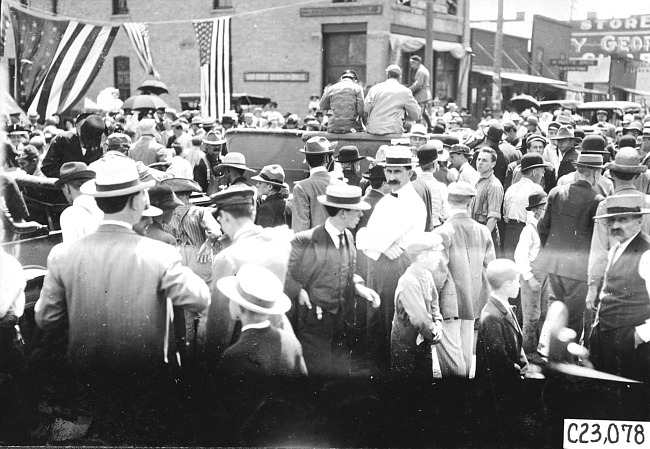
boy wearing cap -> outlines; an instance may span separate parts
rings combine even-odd
[[[478,172],[471,165],[469,162],[472,156],[471,150],[468,146],[460,144],[453,144],[449,150],[449,159],[453,168],[457,169],[458,173],[458,182],[465,182],[473,186],[478,182],[479,176]]]
[[[217,288],[229,298],[229,312],[232,319],[242,321],[242,332],[238,341],[225,350],[219,368],[224,376],[237,378],[274,376],[293,377],[307,376],[307,369],[302,354],[302,346],[293,334],[272,326],[269,317],[273,315],[281,315],[287,312],[291,306],[290,300],[284,293],[282,284],[275,274],[260,265],[248,263],[242,266],[235,276],[228,276],[217,280]]]
[[[390,64],[386,69],[386,80],[373,86],[369,91],[363,104],[367,115],[367,124],[366,128],[368,133],[380,135],[403,133],[403,123],[405,119],[415,121],[421,118],[421,109],[409,88],[399,83],[402,73],[400,66]]]
[[[476,378],[488,375],[492,382],[505,383],[522,379],[528,371],[528,361],[522,347],[522,332],[514,312],[508,302],[508,298],[514,297],[518,295],[520,285],[519,280],[520,273],[515,263],[507,259],[496,259],[487,266],[486,273],[492,291],[488,302],[481,312],[476,351]]]
[[[391,369],[394,376],[414,376],[418,379],[433,379],[431,345],[439,342],[442,337],[442,320],[438,300],[438,290],[434,281],[434,274],[442,272],[439,265],[440,260],[439,253],[443,248],[441,235],[430,233],[419,234],[407,247],[406,251],[412,263],[400,278],[395,293],[395,309],[391,337]]]
[[[94,179],[83,184],[80,191],[96,198],[98,207],[104,212],[104,220],[97,231],[76,241],[55,246],[48,257],[48,272],[45,277],[40,297],[35,307],[36,324],[45,332],[68,330],[67,358],[74,367],[103,375],[114,373],[120,376],[158,372],[176,358],[169,352],[168,329],[170,324],[168,302],[197,313],[205,312],[210,299],[208,286],[188,268],[182,266],[180,256],[174,247],[140,236],[131,229],[139,220],[147,204],[146,189],[153,187],[154,181],[141,183],[134,161],[126,158],[117,158],[105,164]]]
[[[21,153],[18,155],[17,160],[18,164],[23,171],[29,175],[35,176],[46,177],[41,170],[41,166],[40,155],[38,150],[35,146],[31,145],[25,145],[22,149]]]
[[[103,218],[104,214],[97,206],[95,199],[89,195],[82,194],[80,190],[81,186],[87,181],[95,178],[96,173],[88,168],[84,162],[68,162],[63,164],[60,171],[59,178],[55,183],[55,186],[61,188],[66,199],[71,205],[63,211],[60,217],[60,225],[64,242],[69,242],[77,240],[96,231]]]
[[[595,216],[595,220],[605,220],[609,229],[609,235],[615,243],[608,255],[608,264],[600,297],[601,301],[590,340],[591,355],[595,368],[610,373],[646,382],[650,381],[650,270],[650,238],[642,229],[642,217],[650,212],[643,197],[638,195],[613,195],[605,199],[606,210],[604,214]]]
[[[261,202],[258,207],[254,223],[265,228],[279,226],[287,224],[287,195],[283,193],[283,190],[288,192],[288,187],[284,181],[285,177],[284,171],[280,165],[274,164],[263,167],[259,175],[251,177],[252,180],[257,181],[256,187]]]
[[[285,290],[291,298],[297,298],[299,303],[297,333],[303,346],[304,356],[310,375],[333,376],[346,376],[350,374],[350,332],[353,321],[356,295],[372,303],[375,307],[379,307],[379,295],[363,285],[363,279],[355,273],[356,253],[353,234],[349,231],[356,226],[364,210],[369,209],[369,205],[361,200],[361,189],[343,184],[333,184],[327,187],[325,194],[318,197],[318,201],[324,206],[329,216],[325,223],[309,230],[297,233],[293,239]]]
[[[363,88],[357,82],[357,75],[355,71],[347,69],[341,76],[340,81],[326,88],[320,101],[320,109],[325,111],[331,110],[333,114],[328,122],[327,127],[328,132],[333,133],[341,133],[358,132],[363,131],[363,125],[361,121],[364,114],[364,101]]]
[[[545,192],[534,192],[529,195],[527,210],[528,211],[526,225],[522,230],[514,254],[514,260],[521,272],[521,302],[523,322],[523,347],[526,354],[531,354],[530,358],[536,356],[540,334],[548,308],[548,275],[532,267],[539,253],[540,247],[540,239],[537,230],[538,223],[545,211],[547,196]]]

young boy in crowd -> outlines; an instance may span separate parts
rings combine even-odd
[[[492,381],[507,382],[523,378],[528,369],[528,362],[522,347],[523,335],[516,317],[508,302],[508,298],[515,298],[519,292],[520,282],[520,272],[517,266],[513,261],[506,259],[496,259],[487,266],[487,278],[492,290],[490,298],[481,313],[476,351],[477,364],[476,377],[488,375]]]
[[[401,376],[411,376],[423,379],[433,379],[432,358],[432,344],[438,343],[442,337],[442,315],[440,314],[438,294],[434,279],[434,273],[444,271],[438,269],[440,264],[439,251],[443,249],[442,237],[433,233],[423,233],[406,247],[406,251],[412,262],[400,279],[395,293],[395,308],[391,336],[391,368],[394,375]]]

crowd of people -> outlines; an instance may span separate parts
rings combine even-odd
[[[576,342],[590,348],[595,368],[641,381],[650,380],[650,245],[648,213],[650,117],[625,117],[620,134],[607,120],[607,111],[597,111],[598,122],[592,126],[565,110],[543,118],[528,110],[524,123],[514,113],[504,120],[486,119],[475,132],[467,132],[455,110],[435,118],[430,97],[413,96],[428,83],[428,76],[412,89],[401,84],[401,68],[389,65],[385,82],[373,86],[365,97],[353,71],[344,72],[339,83],[328,87],[320,100],[329,133],[362,132],[397,135],[397,141],[378,147],[373,158],[362,156],[356,146],[340,146],[322,134],[309,138],[300,152],[309,167],[309,177],[288,187],[283,167],[274,164],[252,171],[243,154],[227,151],[223,132],[236,125],[235,118],[172,120],[172,112],[158,111],[125,127],[118,120],[82,113],[70,131],[42,130],[15,122],[9,125],[2,179],[10,186],[17,171],[54,178],[70,204],[60,219],[64,242],[52,249],[34,316],[42,338],[33,344],[32,358],[54,360],[82,376],[147,376],[157,373],[237,379],[256,376],[317,377],[403,377],[428,381],[434,379],[434,354],[442,378],[490,377],[495,382],[538,377],[549,356],[549,338],[543,327],[549,303],[560,301],[568,308],[568,325]],[[24,310],[24,284],[15,261],[2,250],[0,313],[4,370],[15,375],[25,369],[25,360],[16,355],[17,323]],[[266,117],[244,114],[242,127],[289,125],[273,105]],[[208,194],[212,206],[196,206],[191,199]]]

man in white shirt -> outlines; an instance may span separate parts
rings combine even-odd
[[[548,308],[548,274],[532,268],[540,249],[540,240],[537,231],[537,224],[540,218],[544,213],[547,200],[547,195],[544,191],[531,193],[528,199],[528,206],[524,209],[528,212],[526,225],[521,232],[514,254],[514,260],[521,272],[521,304],[523,321],[522,325],[523,341],[522,345],[529,359],[537,361],[539,357],[537,353],[539,338]]]
[[[60,177],[55,183],[56,186],[62,189],[64,195],[71,206],[65,209],[60,217],[60,224],[62,232],[63,241],[68,242],[77,240],[96,231],[103,218],[103,213],[98,207],[95,200],[92,196],[81,194],[80,187],[87,181],[95,178],[96,173],[88,168],[84,162],[68,162],[63,164],[60,170]]]
[[[458,170],[458,182],[465,182],[473,186],[475,186],[478,181],[480,176],[474,167],[469,164],[469,160],[472,156],[471,150],[468,146],[461,144],[456,144],[451,146],[449,153],[449,159],[451,162],[452,166]]]
[[[505,193],[503,210],[506,223],[506,227],[504,239],[503,257],[513,260],[515,248],[519,239],[519,236],[527,221],[527,209],[529,197],[532,193],[543,193],[543,189],[539,183],[543,177],[546,165],[541,154],[535,153],[528,153],[521,159],[521,179],[512,185]]]
[[[650,381],[650,310],[650,237],[641,231],[643,215],[650,213],[650,209],[645,209],[645,199],[638,195],[613,195],[605,199],[606,213],[593,218],[597,220],[606,220],[611,238],[617,242],[609,252],[608,264],[600,297],[601,301],[590,340],[592,360],[596,369],[645,382]]]
[[[431,199],[431,208],[430,215],[432,228],[440,226],[449,216],[449,206],[447,202],[447,186],[434,177],[434,172],[436,169],[438,154],[438,148],[442,149],[442,142],[438,140],[433,140],[421,146],[417,150],[417,155],[421,172],[413,183],[416,184],[421,183],[429,190]]]
[[[386,151],[386,159],[384,163],[384,170],[387,184],[392,188],[392,192],[384,196],[377,204],[366,228],[361,228],[357,234],[357,248],[364,251],[369,260],[368,285],[381,296],[381,305],[379,309],[369,308],[367,330],[369,348],[380,372],[387,373],[390,369],[390,340],[394,310],[394,293],[399,279],[408,267],[410,262],[404,251],[410,239],[414,234],[425,230],[427,214],[425,205],[410,181],[417,159],[412,157],[410,149],[406,147],[389,147]]]

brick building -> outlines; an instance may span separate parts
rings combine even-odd
[[[154,62],[163,82],[169,87],[170,93],[163,96],[170,106],[180,109],[179,94],[199,93],[199,66],[198,47],[191,21],[232,15],[232,92],[270,97],[279,103],[279,110],[303,114],[307,112],[310,95],[321,93],[325,85],[336,80],[344,69],[350,67],[357,70],[361,83],[368,86],[384,80],[384,67],[393,62],[401,64],[405,71],[404,83],[408,82],[408,57],[412,54],[424,54],[426,1],[411,0],[306,1],[276,0],[150,0],[146,1],[122,0],[21,0],[30,8],[81,19],[115,23],[130,22],[149,22],[150,41]],[[463,105],[467,84],[469,31],[468,20],[469,0],[434,0],[434,63],[433,86],[434,94],[442,98],[453,98]],[[119,88],[123,99],[136,93],[136,87],[149,77],[141,66],[124,31],[120,29],[97,79],[85,97],[94,100],[103,88],[113,86]],[[1,62],[4,86],[10,86],[13,49],[13,38],[9,32],[6,56]]]

